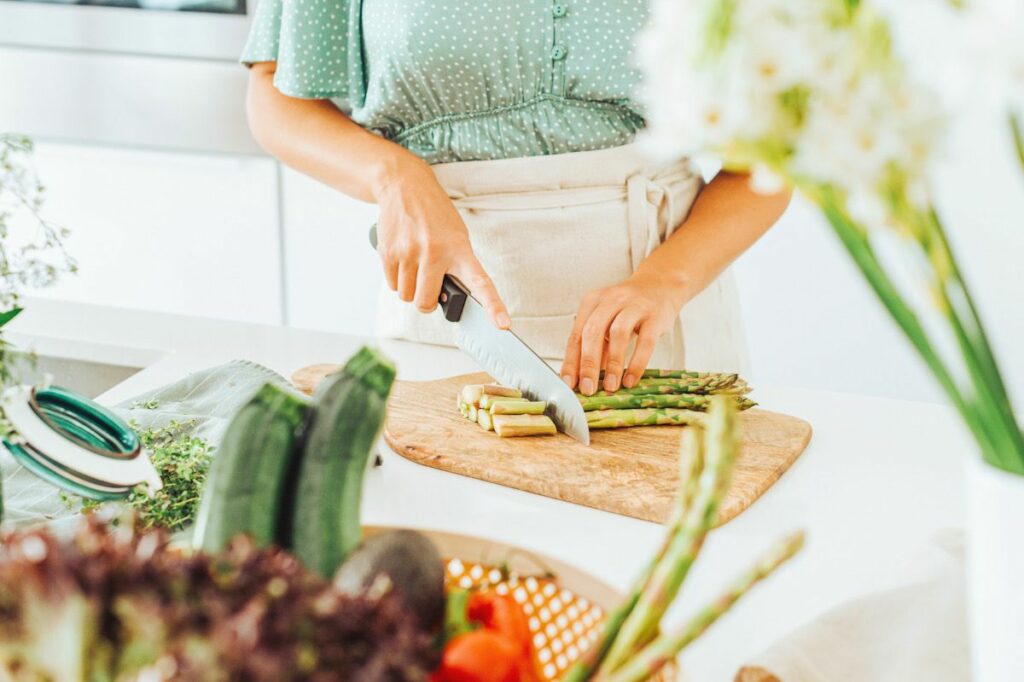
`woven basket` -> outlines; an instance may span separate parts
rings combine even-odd
[[[587,649],[599,639],[606,612],[619,604],[624,597],[610,586],[589,574],[558,560],[497,542],[470,536],[436,531],[420,531],[432,540],[446,560],[446,576],[449,587],[469,589],[493,589],[500,594],[511,594],[527,615],[536,654],[537,668],[544,682],[556,682]],[[675,679],[675,669],[668,668],[653,680],[660,682],[670,682]],[[388,529],[366,528],[368,535]]]

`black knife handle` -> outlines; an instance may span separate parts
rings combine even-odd
[[[443,279],[442,286],[438,301],[446,319],[452,322],[456,322],[460,320],[467,300],[469,296],[469,290],[455,277],[446,273]],[[377,227],[376,223],[370,227],[369,238],[371,246],[376,250],[377,246]]]

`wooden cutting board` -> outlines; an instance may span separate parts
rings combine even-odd
[[[502,439],[465,419],[457,410],[457,394],[463,385],[491,382],[489,375],[477,373],[424,382],[397,381],[390,401],[383,438],[396,453],[424,465],[569,502],[659,523],[668,520],[678,485],[678,448],[682,427],[662,426],[593,431],[589,448],[566,436]],[[731,519],[752,504],[789,468],[810,442],[812,426],[798,418],[754,407],[741,415],[743,440],[729,492],[720,510],[719,525]],[[339,368],[335,365],[321,365],[303,369],[292,376],[296,387],[310,393],[324,376]]]

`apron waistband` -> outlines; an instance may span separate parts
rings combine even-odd
[[[514,211],[557,208],[626,201],[632,266],[634,270],[675,230],[675,188],[701,182],[686,160],[658,167],[650,165],[639,153],[634,144],[611,149],[549,156],[434,165],[435,174],[457,208],[468,211]]]

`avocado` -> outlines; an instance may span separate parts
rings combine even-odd
[[[358,595],[366,592],[379,576],[386,575],[401,598],[423,628],[434,629],[442,623],[445,605],[445,574],[443,560],[433,543],[421,533],[409,530],[394,530],[369,537],[349,556],[339,569],[334,578],[334,586],[346,594]]]

